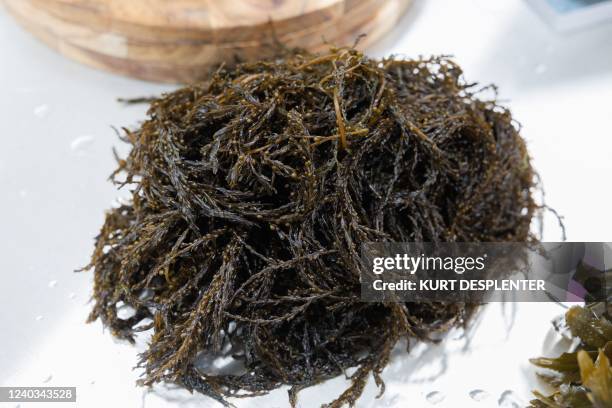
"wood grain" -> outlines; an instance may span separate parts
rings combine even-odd
[[[203,79],[210,68],[223,62],[230,63],[239,60],[253,60],[272,56],[275,41],[291,47],[300,47],[315,51],[323,50],[330,44],[344,45],[353,43],[358,35],[364,33],[368,35],[359,45],[364,47],[378,39],[393,27],[412,0],[304,0],[300,1],[278,0],[239,0],[235,1],[203,0],[4,0],[5,7],[24,27],[51,47],[71,58],[95,67],[143,79],[170,82],[186,82]]]

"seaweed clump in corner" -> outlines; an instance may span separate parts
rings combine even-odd
[[[427,340],[468,318],[474,307],[462,304],[414,303],[365,303],[360,301],[359,250],[361,243],[388,241],[530,241],[529,224],[537,208],[532,198],[534,176],[526,149],[509,112],[492,100],[477,99],[474,85],[463,81],[461,68],[445,57],[413,60],[369,59],[353,48],[338,48],[320,56],[296,51],[282,58],[219,69],[204,83],[188,86],[153,100],[146,120],[136,131],[124,131],[132,150],[113,175],[117,183],[133,187],[131,202],[108,211],[89,267],[95,271],[94,306],[90,320],[100,319],[118,337],[131,340],[137,331],[152,330],[152,337],[139,363],[144,369],[143,385],[167,381],[208,395],[228,406],[227,398],[263,394],[284,384],[290,385],[289,400],[295,406],[298,392],[357,366],[348,389],[327,406],[354,405],[371,374],[383,392],[381,375],[393,347],[401,338]],[[231,374],[208,371],[199,364],[203,356],[231,355],[243,368]],[[120,305],[129,305],[136,311],[129,319],[118,316]]]
[[[604,303],[598,302],[584,307],[574,306],[566,312],[563,324],[556,327],[566,329],[572,339],[577,340],[577,348],[553,358],[542,357],[530,360],[532,364],[546,370],[537,374],[555,390],[548,397],[538,391],[534,391],[535,399],[530,402],[530,407],[537,408],[577,408],[582,407],[605,408],[612,407],[612,367],[610,363],[612,356],[612,324],[610,318],[608,301]]]

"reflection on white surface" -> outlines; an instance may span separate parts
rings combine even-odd
[[[62,58],[27,35],[0,11],[0,47],[3,57],[0,67],[0,184],[2,192],[0,203],[0,328],[0,385],[40,385],[77,386],[77,407],[169,407],[192,407],[213,407],[219,404],[184,391],[148,392],[134,386],[139,372],[132,370],[137,360],[138,347],[114,341],[99,323],[84,325],[89,310],[90,274],[72,272],[86,264],[107,206],[120,195],[106,179],[115,166],[111,148],[126,152],[111,126],[132,126],[144,118],[145,106],[124,106],[115,99],[157,94],[172,87],[141,82],[99,72]],[[467,79],[497,84],[502,98],[522,125],[522,131],[545,188],[547,202],[564,216],[570,241],[612,241],[609,211],[612,192],[608,187],[612,173],[612,26],[607,25],[565,36],[550,30],[522,1],[444,0],[420,0],[391,35],[370,52],[377,57],[394,53],[407,55],[452,54],[465,71]],[[556,304],[520,304],[509,310],[491,304],[474,323],[473,336],[461,337],[457,331],[438,345],[416,345],[408,355],[399,348],[383,374],[388,389],[381,399],[374,399],[378,391],[371,380],[357,407],[456,407],[489,407],[515,399],[522,405],[537,382],[527,359],[539,355],[554,342],[547,323],[562,310]],[[300,406],[309,408],[334,398],[347,382],[342,377],[300,393]],[[237,401],[239,407],[286,407],[287,387],[263,397]],[[545,219],[548,240],[557,240],[560,235],[554,218]],[[433,392],[443,392],[444,398],[433,406],[426,397]],[[474,399],[473,390],[484,391],[490,398]]]
[[[39,118],[42,119],[46,117],[49,111],[49,109],[48,105],[44,104],[37,106],[33,111],[34,115]]]
[[[378,392],[373,382],[369,383],[358,407],[403,407],[408,400],[414,407],[484,407],[497,405],[511,407],[511,403],[524,404],[529,397],[529,391],[537,383],[526,359],[542,353],[542,345],[550,331],[546,318],[561,313],[562,309],[556,303],[518,304],[515,318],[502,309],[502,304],[491,304],[480,314],[467,333],[457,329],[451,332],[445,341],[435,345],[416,344],[412,346],[410,354],[406,354],[406,344],[400,344],[394,351],[391,362],[382,375],[387,389],[381,399],[374,399]],[[144,350],[144,341],[140,339],[135,346],[113,339],[98,323],[86,325],[87,306],[82,302],[77,302],[77,307],[60,316],[50,317],[53,329],[44,332],[36,345],[20,363],[15,371],[2,377],[2,385],[17,384],[60,386],[77,386],[78,406],[89,407],[127,406],[153,408],[167,407],[170,402],[178,407],[221,407],[218,403],[199,395],[190,395],[187,391],[160,387],[148,392],[133,386],[140,372],[133,369],[137,353]],[[305,408],[314,407],[331,400],[349,383],[341,376],[320,386],[304,390],[300,395],[300,405]],[[266,396],[236,401],[237,407],[286,407],[288,386]],[[528,314],[536,318],[524,319]]]

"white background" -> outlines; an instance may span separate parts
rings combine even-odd
[[[173,87],[127,79],[84,67],[61,57],[25,33],[0,8],[0,385],[30,386],[39,385],[78,386],[78,407],[107,407],[218,406],[204,398],[175,393],[173,403],[135,387],[136,347],[114,341],[99,323],[83,324],[88,312],[91,274],[72,272],[87,263],[104,212],[119,195],[106,179],[115,166],[110,149],[114,146],[126,153],[111,127],[132,126],[144,118],[144,106],[126,107],[116,102],[116,98],[152,95]],[[549,28],[520,0],[422,0],[416,2],[395,30],[370,52],[373,56],[451,54],[462,67],[468,80],[498,84],[501,98],[521,123],[536,168],[544,183],[547,203],[564,216],[569,241],[611,241],[612,171],[612,28],[610,24],[562,35]],[[491,305],[482,313],[467,345],[454,334],[440,346],[417,347],[409,356],[398,352],[384,374],[388,389],[382,399],[374,401],[375,387],[370,383],[358,407],[496,407],[504,394],[523,404],[530,398],[529,390],[538,385],[526,359],[544,352],[552,338],[548,332],[548,321],[562,310],[555,304],[519,304],[516,308]],[[301,406],[309,408],[330,400],[342,390],[342,378],[301,393]],[[265,397],[237,402],[242,407],[286,407],[286,388]],[[552,217],[546,221],[546,240],[554,241],[561,237]],[[468,393],[482,388],[488,397],[476,402]],[[426,395],[439,390],[438,399]]]

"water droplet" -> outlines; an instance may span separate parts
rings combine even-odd
[[[490,394],[483,390],[479,389],[476,389],[469,392],[469,396],[475,401],[479,402],[490,397]]]
[[[69,299],[74,299],[76,298],[76,294],[73,292],[72,292],[68,295]]]
[[[74,139],[70,144],[70,149],[75,152],[81,154],[85,152],[88,146],[92,144],[95,140],[94,136],[90,135],[84,135]]]
[[[548,67],[544,64],[538,64],[535,68],[535,73],[539,75],[543,74],[547,71]]]
[[[43,381],[43,383],[48,383],[52,380],[53,376],[54,375],[48,375]]]
[[[42,104],[34,108],[34,115],[41,119],[47,116],[47,115],[49,111],[49,106],[46,104]]]
[[[438,391],[433,391],[429,393],[425,396],[425,397],[428,402],[432,404],[437,404],[443,401],[446,397],[442,392]]]
[[[57,285],[57,280],[52,280],[48,283],[48,287],[51,288],[55,288]]]
[[[35,320],[38,321],[39,321],[43,320],[43,316],[41,315],[37,315],[39,316],[36,316]]]
[[[519,403],[518,399],[513,391],[509,390],[506,390],[501,394],[499,399],[498,400],[498,406],[504,408],[519,408],[524,405]]]

